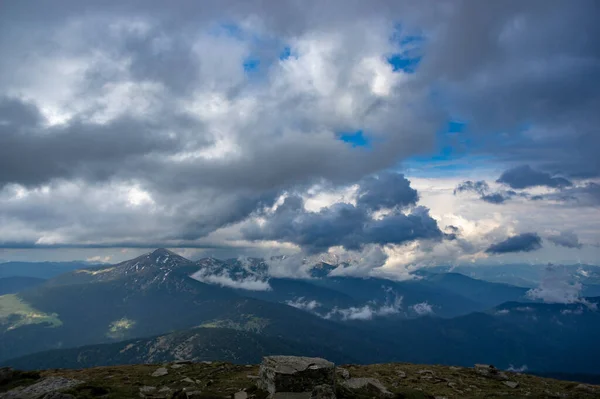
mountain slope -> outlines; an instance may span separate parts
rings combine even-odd
[[[40,278],[32,277],[13,276],[9,277],[0,278],[0,295],[12,294],[23,290],[29,288],[42,284],[45,280]]]
[[[67,349],[46,351],[3,362],[4,365],[23,370],[55,368],[83,368],[115,365],[161,363],[179,360],[202,361],[225,361],[241,364],[256,363],[261,361],[262,357],[274,353],[284,353],[292,355],[325,356],[338,362],[349,362],[353,361],[350,357],[323,347],[302,344],[280,338],[231,329],[217,328],[197,328],[154,337],[123,341],[116,343],[93,345]]]

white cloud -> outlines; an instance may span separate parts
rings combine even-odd
[[[288,305],[302,310],[309,311],[313,311],[321,305],[318,301],[305,299],[304,297],[300,297],[293,300],[289,300],[285,302]]]
[[[387,300],[383,305],[367,304],[358,307],[340,308],[335,308],[321,317],[328,319],[340,317],[343,320],[370,320],[375,317],[395,315],[396,314],[400,314],[402,307],[402,302],[403,298],[400,296],[396,296],[395,298]]]
[[[434,313],[432,306],[426,302],[422,302],[411,306],[411,309],[420,316],[428,315]]]
[[[263,280],[256,278],[250,277],[242,279],[236,280],[225,274],[215,275],[206,275],[203,270],[201,270],[189,276],[192,278],[201,282],[219,285],[225,287],[253,291],[268,291],[272,289],[267,280]]]

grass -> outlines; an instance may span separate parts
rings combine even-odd
[[[199,327],[208,328],[226,328],[256,333],[260,333],[269,323],[268,319],[257,317],[253,315],[244,315],[239,316],[244,321],[235,321],[227,319],[215,320],[201,324]]]
[[[235,392],[245,390],[251,398],[260,399],[266,398],[266,392],[256,389],[254,376],[258,375],[259,366],[255,365],[237,365],[221,362],[202,362],[189,364],[133,365],[95,368],[75,370],[47,370],[39,372],[42,377],[55,376],[78,379],[86,382],[66,392],[82,399],[100,397],[112,399],[139,398],[142,387],[154,387],[154,397],[161,397],[157,394],[160,389],[168,389],[162,397],[170,397],[179,390],[202,391],[201,398],[231,398]],[[342,366],[350,372],[351,377],[369,377],[378,379],[393,393],[395,398],[431,398],[435,397],[456,398],[540,398],[557,397],[580,398],[597,398],[600,387],[593,393],[577,389],[579,383],[542,378],[525,374],[507,373],[511,380],[519,383],[518,388],[510,388],[499,381],[483,377],[476,373],[474,369],[433,365],[421,365],[396,363],[361,366],[355,365]],[[372,390],[352,391],[343,387],[338,376],[336,393],[339,399],[357,399],[378,397],[377,392]],[[169,374],[159,377],[152,377],[152,373],[160,367],[166,367]]]
[[[15,294],[10,294],[6,295],[0,296],[0,325],[7,331],[26,325],[35,324],[49,324],[49,327],[58,327],[62,325],[62,321],[58,318],[58,314],[54,313],[49,314],[35,309],[25,302]]]

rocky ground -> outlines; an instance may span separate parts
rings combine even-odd
[[[0,370],[0,399],[28,398],[53,399],[95,398],[160,398],[169,399],[232,398],[236,399],[265,398],[312,398],[316,399],[353,398],[600,398],[600,386],[548,379],[522,374],[500,371],[488,365],[478,365],[473,368],[416,365],[399,363],[361,366],[353,365],[335,366],[323,359],[290,357],[268,357],[261,365],[237,365],[219,362],[192,363],[187,361],[156,365],[135,365],[74,370],[45,370],[38,372],[21,372],[5,368]]]

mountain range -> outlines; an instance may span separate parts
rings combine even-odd
[[[167,361],[176,359],[223,360],[242,363],[255,362],[264,354],[280,353],[320,355],[337,362],[367,363],[401,361],[465,365],[492,363],[501,368],[524,367],[537,372],[600,373],[600,367],[595,360],[600,352],[595,342],[600,323],[600,314],[595,307],[600,298],[586,298],[567,304],[538,302],[527,296],[528,288],[476,279],[459,273],[432,269],[406,281],[341,276],[330,272],[345,265],[320,262],[311,265],[305,278],[271,277],[268,262],[257,258],[221,260],[210,258],[191,261],[165,249],[158,250],[115,265],[87,265],[0,295],[0,363],[26,368],[82,367]]]

